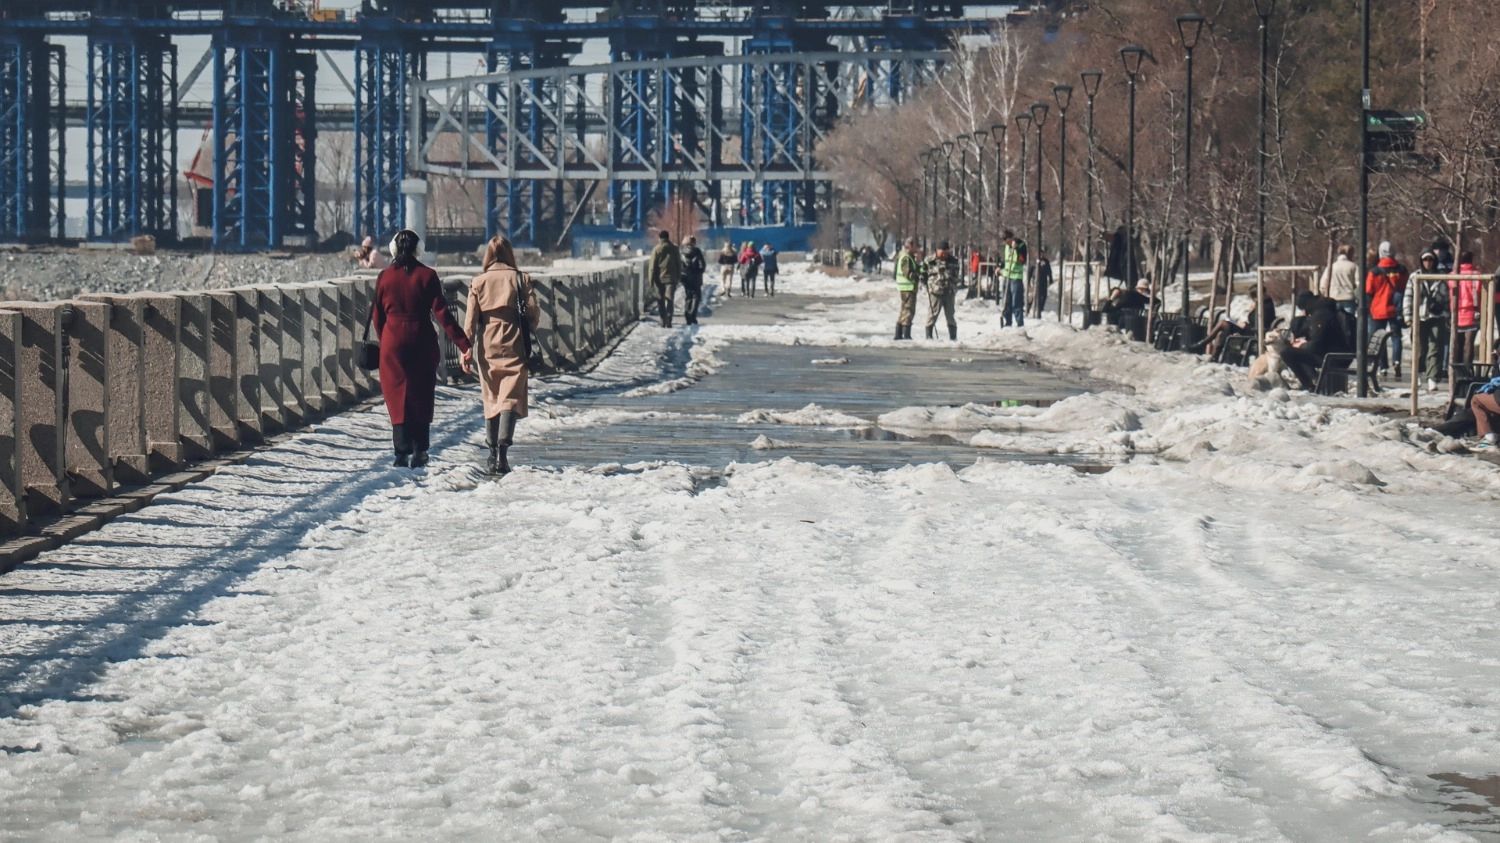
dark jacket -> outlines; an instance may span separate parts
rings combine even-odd
[[[1301,334],[1307,340],[1304,350],[1318,357],[1332,353],[1346,353],[1352,350],[1352,341],[1346,334],[1337,304],[1333,299],[1304,292],[1298,299],[1297,303],[1307,314]]]
[[[706,260],[703,252],[698,246],[690,246],[682,254],[682,280],[685,285],[701,284],[706,270]]]
[[[677,246],[669,241],[661,241],[653,252],[650,263],[650,279],[652,283],[662,285],[675,285],[680,282],[682,274],[682,256]]]

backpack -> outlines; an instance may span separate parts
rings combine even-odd
[[[1014,245],[1014,249],[1017,256],[1018,263],[1022,264],[1026,264],[1028,259],[1028,247],[1024,240],[1017,239]]]
[[[1426,314],[1425,318],[1432,319],[1449,316],[1450,303],[1448,286],[1446,282],[1422,283],[1422,296]]]

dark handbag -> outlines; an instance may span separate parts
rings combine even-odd
[[[356,366],[365,371],[375,371],[379,369],[380,349],[379,343],[370,340],[370,331],[373,311],[365,322],[362,340],[356,346],[355,358]]]
[[[534,341],[527,293],[530,288],[530,279],[528,275],[520,274],[520,282],[517,287],[515,308],[522,337],[522,358],[530,367],[532,360]]]

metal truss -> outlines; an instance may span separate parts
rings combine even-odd
[[[539,185],[607,182],[611,221],[616,227],[640,230],[648,212],[681,191],[714,208],[714,219],[722,217],[719,186],[739,182],[740,221],[755,225],[811,221],[830,174],[819,167],[813,150],[841,115],[900,102],[911,88],[931,78],[948,54],[938,51],[889,51],[854,55],[843,53],[793,53],[665,59],[491,73],[483,76],[412,82],[409,107],[410,171],[501,182],[510,199],[490,221],[492,229],[534,236],[542,210],[536,198]]]
[[[116,30],[102,28],[90,34],[88,46],[88,207],[87,236],[94,240],[117,241],[147,233],[166,240],[175,239],[177,210],[174,172],[177,155],[177,51],[166,36],[123,28]]]
[[[356,236],[372,235],[379,239],[388,237],[405,224],[401,183],[407,167],[407,123],[410,112],[421,123],[421,103],[407,99],[407,86],[425,75],[425,54],[418,46],[396,35],[362,41],[355,51],[355,204],[354,223]]]
[[[313,125],[316,53],[297,50],[297,43],[275,34],[237,26],[220,33],[214,41],[213,240],[216,247],[241,250],[282,247],[288,237],[315,238],[315,129]]]
[[[11,34],[0,35],[0,237],[19,240],[42,239],[63,234],[62,190],[65,161],[65,52],[61,47],[48,45],[42,37]]]

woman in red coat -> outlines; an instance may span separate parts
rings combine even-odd
[[[396,466],[417,468],[427,465],[440,351],[432,320],[436,317],[455,345],[466,354],[471,345],[449,310],[437,274],[415,258],[419,238],[415,232],[403,229],[391,241],[392,262],[378,277],[371,317],[380,343],[380,384],[392,425]]]

